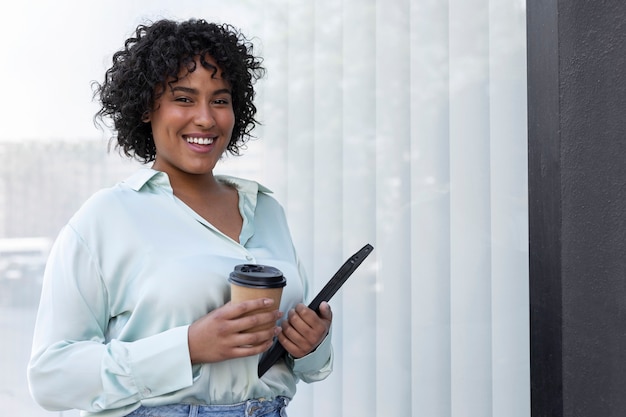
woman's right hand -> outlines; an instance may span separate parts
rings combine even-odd
[[[234,305],[229,302],[223,306],[212,311],[191,324],[188,331],[188,341],[191,360],[192,364],[201,363],[212,363],[234,358],[250,356],[262,353],[269,349],[273,343],[274,337],[280,334],[281,328],[274,325],[270,329],[247,333],[245,331],[260,325],[275,323],[283,315],[279,310],[248,315],[246,314],[259,310],[264,309],[273,304],[273,299],[263,299],[250,300]]]

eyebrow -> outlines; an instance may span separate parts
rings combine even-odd
[[[189,94],[193,94],[197,95],[198,94],[198,90],[194,88],[187,87],[181,86],[175,86],[171,88],[171,92],[181,91]],[[219,89],[212,92],[212,95],[227,94],[232,95],[232,93],[230,89],[226,88],[221,88],[223,89]]]

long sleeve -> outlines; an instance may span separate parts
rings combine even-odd
[[[305,357],[297,359],[289,359],[290,365],[298,378],[307,383],[317,382],[323,380],[329,376],[333,369],[333,354],[331,342],[331,335],[330,333],[315,350]]]
[[[128,405],[148,397],[159,396],[193,384],[187,344],[187,326],[180,326],[131,343],[108,339],[106,334],[110,315],[107,289],[102,279],[100,270],[84,243],[69,225],[62,231],[51,252],[44,278],[43,297],[41,301],[35,329],[32,356],[28,369],[29,384],[33,397],[43,407],[50,410],[76,408],[94,412]]]

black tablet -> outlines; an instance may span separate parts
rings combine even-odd
[[[323,288],[311,302],[308,306],[310,308],[318,313],[321,302],[325,301],[329,301],[364,260],[373,250],[373,246],[367,243],[365,246],[345,261],[345,262]],[[277,340],[276,342],[261,359],[258,368],[258,374],[259,378],[287,352]]]

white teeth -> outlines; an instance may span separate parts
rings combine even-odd
[[[201,138],[193,137],[189,137],[186,139],[188,143],[191,143],[205,145],[209,145],[213,143],[215,139],[211,138]]]

